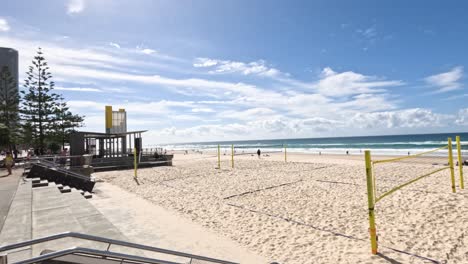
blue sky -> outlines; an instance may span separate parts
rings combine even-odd
[[[148,144],[198,141],[419,133],[468,131],[468,92],[466,85],[468,34],[466,12],[468,4],[461,1],[290,1],[160,1],[66,0],[32,1],[16,0],[3,2],[0,11],[0,45],[17,49],[20,54],[20,72],[23,76],[37,47],[41,46],[49,62],[59,91],[63,93],[73,111],[86,116],[86,130],[104,131],[104,105],[127,109],[129,129],[150,129],[144,140]]]

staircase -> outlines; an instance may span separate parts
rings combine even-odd
[[[82,175],[62,168],[55,167],[56,164],[45,161],[41,161],[38,163],[31,164],[31,168],[25,169],[24,175],[28,178],[33,178],[33,187],[47,186],[47,182],[54,182],[58,184],[66,185],[72,187],[86,191],[91,192],[94,187],[95,183],[89,176]]]

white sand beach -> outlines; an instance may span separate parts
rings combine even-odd
[[[288,153],[288,162],[284,163],[284,153],[278,153],[259,159],[255,156],[247,155],[235,156],[234,169],[230,163],[231,156],[222,156],[221,169],[217,169],[217,159],[210,153],[185,155],[176,152],[173,166],[142,169],[138,171],[138,185],[133,178],[133,170],[94,173],[97,178],[135,194],[178,215],[182,219],[187,220],[208,229],[212,232],[235,241],[247,249],[268,259],[280,263],[468,263],[468,222],[467,207],[468,190],[458,190],[458,167],[454,167],[457,183],[457,193],[451,193],[449,170],[445,170],[425,178],[386,197],[376,205],[376,217],[379,246],[379,255],[371,255],[368,231],[368,213],[365,169],[362,156],[344,156],[297,154]],[[376,169],[377,192],[382,193],[399,184],[442,166],[443,160],[424,162],[406,162],[383,164]],[[468,176],[468,168],[464,167],[464,173]]]

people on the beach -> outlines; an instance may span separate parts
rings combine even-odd
[[[260,158],[261,154],[261,150],[259,148],[257,151],[258,158]]]
[[[8,173],[8,175],[11,175],[12,173],[12,168],[14,164],[14,160],[12,155],[11,152],[6,152],[6,157],[4,159],[4,163]]]
[[[346,151],[346,155],[349,155],[349,151]]]

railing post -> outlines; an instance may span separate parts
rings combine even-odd
[[[374,209],[375,205],[374,196],[374,183],[372,171],[371,154],[369,150],[365,150],[365,155],[366,177],[367,183],[368,207],[369,211],[369,228],[371,244],[371,248],[372,254],[377,254],[377,250],[378,246],[377,243],[377,239],[375,223],[375,214]]]
[[[136,180],[137,176],[137,151],[135,147],[134,149],[134,177]]]
[[[451,177],[451,182],[452,192],[455,193],[456,191],[455,184],[454,167],[453,161],[452,144],[452,140],[449,136],[448,141],[448,151],[449,165]]]
[[[461,149],[460,136],[456,136],[457,149],[458,163],[460,178],[460,188],[463,189],[464,189],[464,184],[463,167],[463,161],[461,153]]]
[[[0,264],[8,264],[8,256],[5,252],[5,254],[0,254]]]

